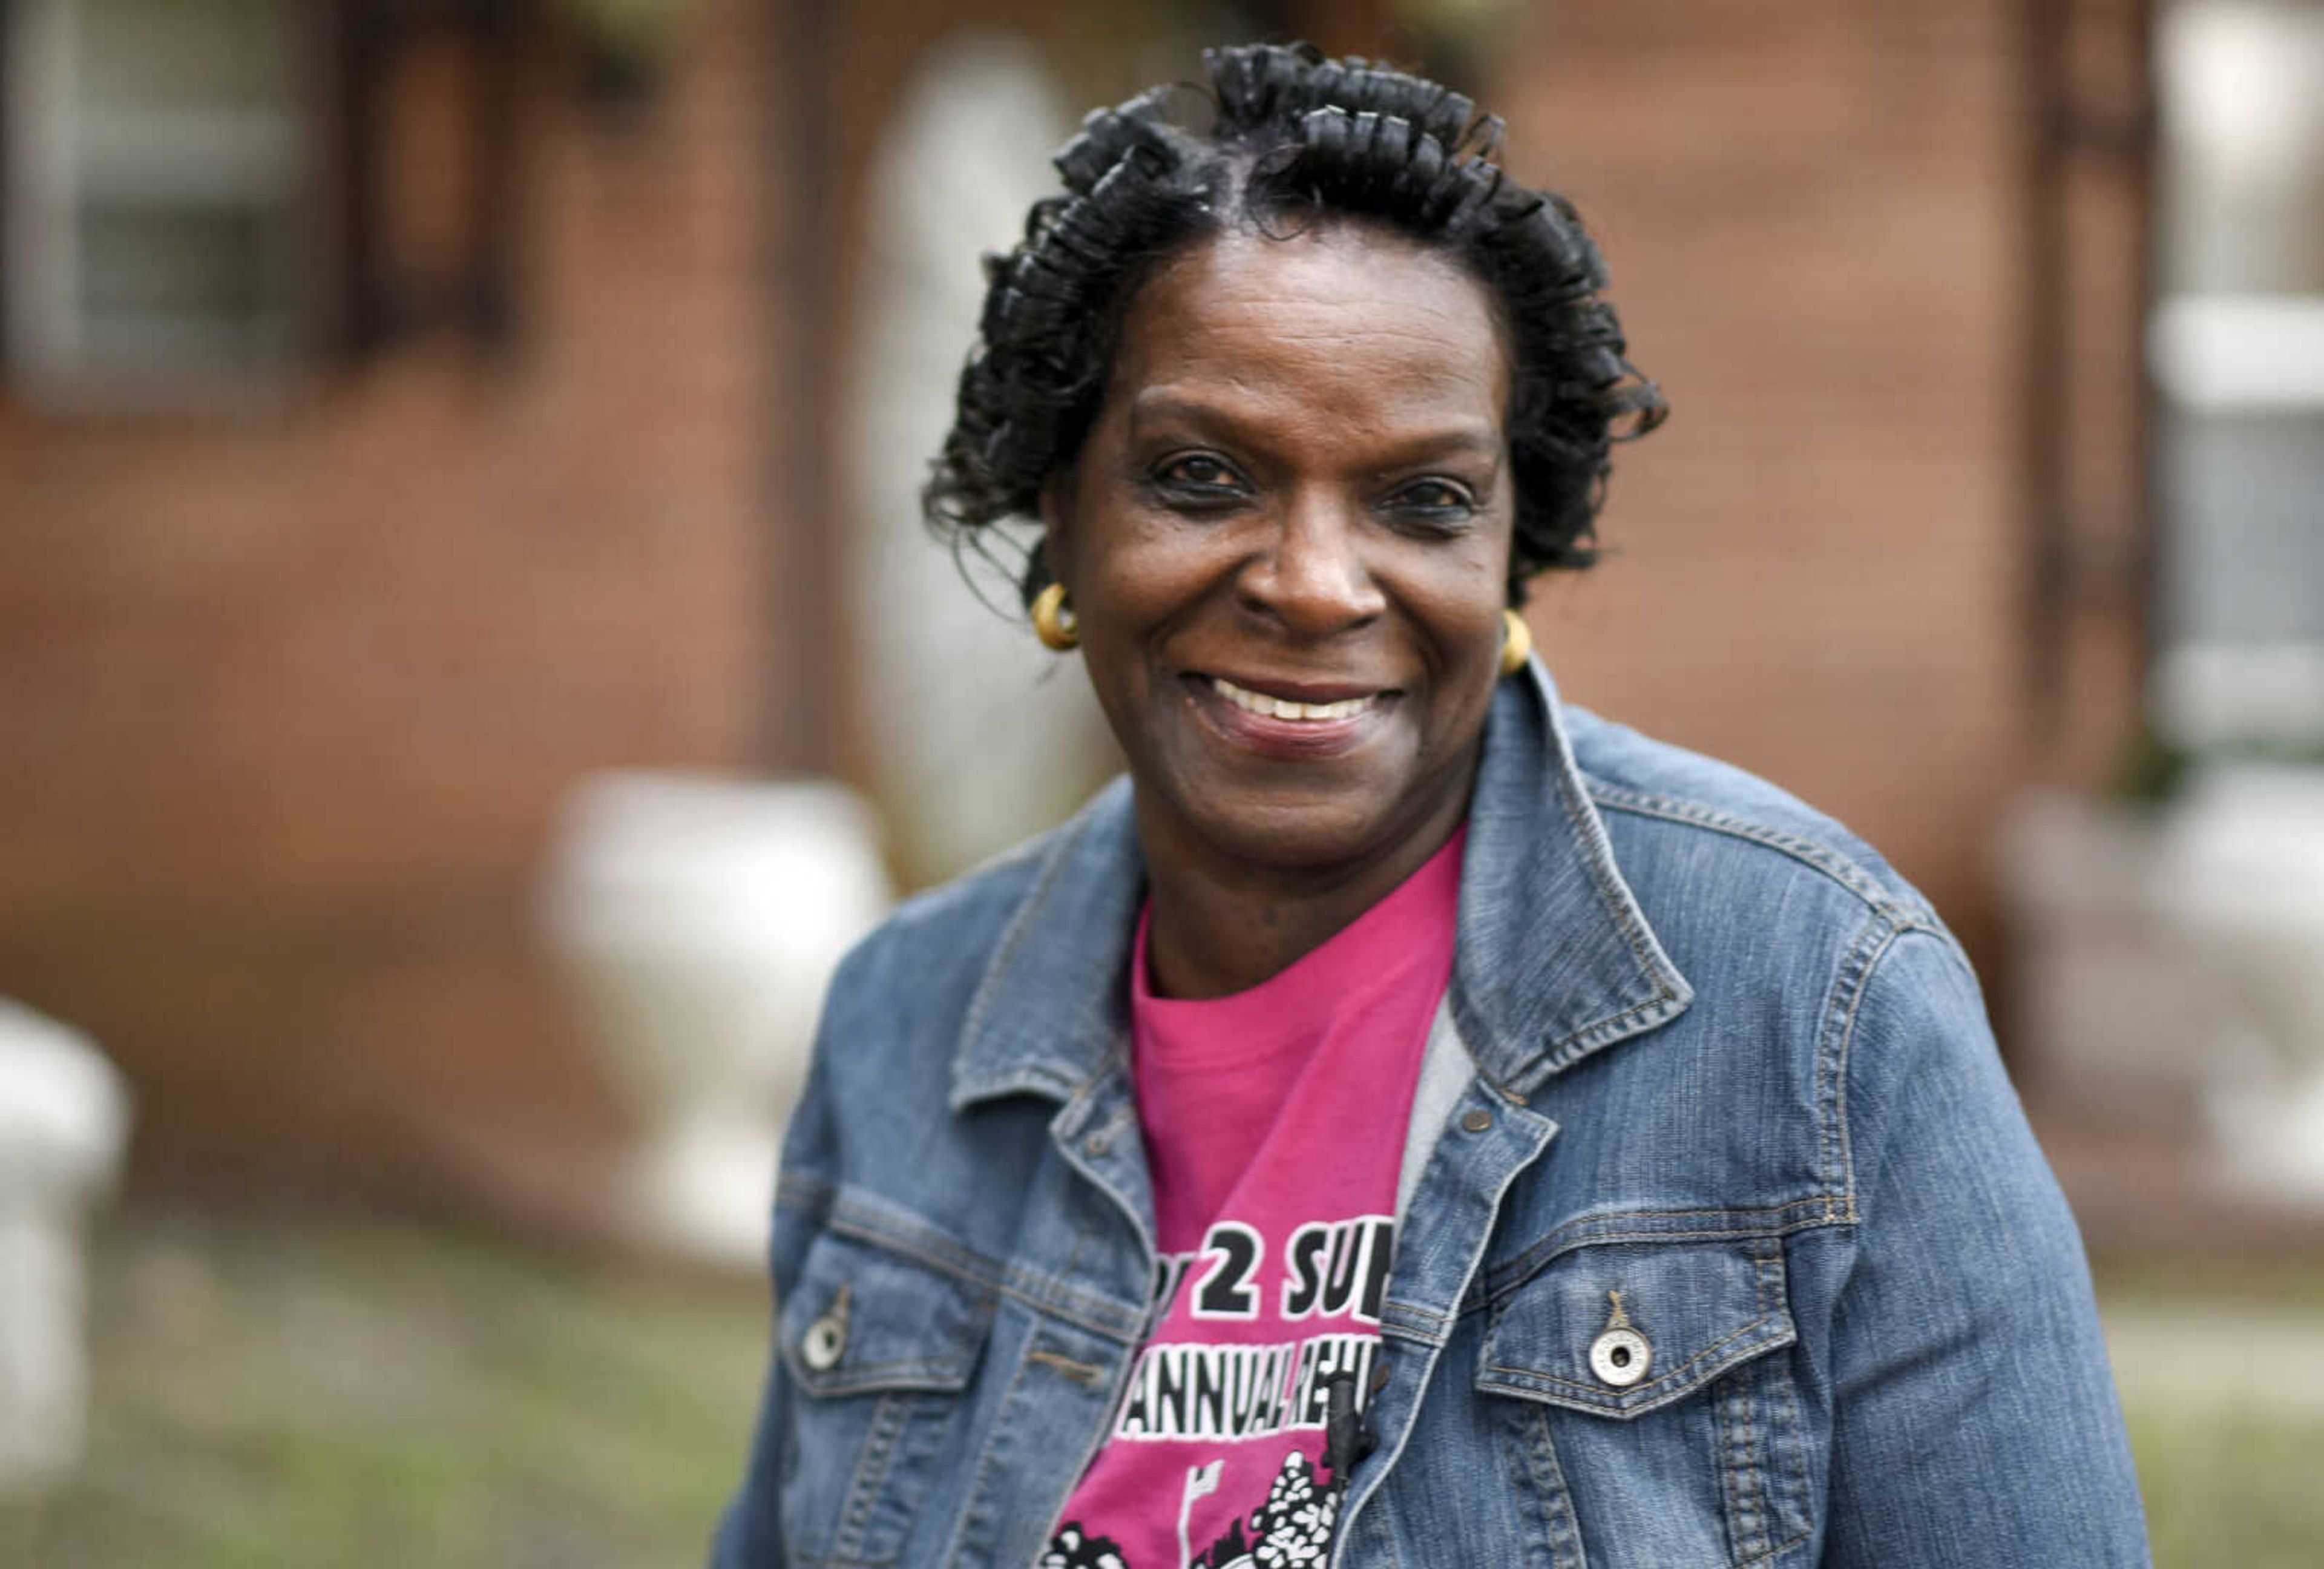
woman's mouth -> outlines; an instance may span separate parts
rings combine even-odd
[[[1377,692],[1325,702],[1308,702],[1281,697],[1247,688],[1223,678],[1211,677],[1212,688],[1237,707],[1253,715],[1297,723],[1319,723],[1351,719],[1376,704],[1380,695]]]
[[[1390,689],[1367,688],[1351,684],[1268,683],[1272,692],[1213,674],[1189,678],[1195,706],[1213,731],[1240,751],[1286,761],[1318,761],[1349,754],[1372,738],[1396,694]]]

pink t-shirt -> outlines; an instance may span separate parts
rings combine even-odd
[[[1110,1436],[1070,1500],[1044,1564],[1056,1569],[1177,1569],[1225,1564],[1275,1545],[1265,1563],[1320,1564],[1327,1554],[1344,1484],[1324,1460],[1331,1384],[1345,1377],[1356,1407],[1368,1398],[1393,1239],[1394,1201],[1416,1081],[1432,1018],[1451,974],[1464,829],[1396,890],[1329,941],[1261,985],[1223,999],[1189,1002],[1155,997],[1148,987],[1144,917],[1136,937],[1132,1008],[1135,1083],[1152,1177],[1160,1260],[1156,1297],[1169,1303],[1133,1371]]]

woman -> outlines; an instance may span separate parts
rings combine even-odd
[[[1160,89],[1090,119],[992,287],[929,500],[932,518],[977,549],[1012,516],[1041,526],[1022,584],[1044,641],[1080,652],[1130,771],[1056,835],[899,912],[834,980],[809,1088],[788,1134],[774,1222],[777,1344],[756,1450],[717,1549],[721,1564],[2120,1564],[2144,1560],[2137,1499],[2076,1236],[1994,1057],[1973,980],[1936,916],[1867,846],[1767,785],[1560,706],[1510,609],[1538,569],[1585,565],[1611,435],[1662,411],[1626,363],[1596,254],[1565,203],[1517,188],[1489,161],[1497,126],[1434,84],[1292,48],[1210,54],[1217,123],[1199,133],[1171,123]]]

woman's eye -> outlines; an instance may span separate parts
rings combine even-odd
[[[1184,512],[1205,515],[1233,510],[1245,503],[1250,489],[1230,464],[1219,457],[1198,452],[1184,454],[1160,463],[1150,472],[1149,493],[1157,503]]]
[[[1394,503],[1400,509],[1437,516],[1464,515],[1475,510],[1477,503],[1472,494],[1464,487],[1449,481],[1425,478],[1406,486],[1395,494]]]
[[[1217,489],[1231,485],[1234,477],[1231,470],[1220,459],[1205,454],[1189,454],[1172,460],[1162,466],[1157,475],[1165,485],[1200,489]]]

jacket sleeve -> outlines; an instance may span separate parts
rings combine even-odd
[[[718,1527],[711,1552],[711,1569],[781,1569],[786,1561],[780,1518],[780,1473],[789,1390],[779,1338],[781,1305],[786,1284],[796,1277],[828,1208],[835,1136],[825,1081],[825,1044],[819,1034],[809,1075],[787,1126],[772,1215],[770,1260],[775,1328],[760,1411],[744,1475]]]
[[[1990,1564],[2144,1565],[2149,1560],[2138,1490],[2078,1232],[2001,1066],[1974,981],[1950,941],[1932,930],[1904,929],[1873,958],[1847,1031],[1846,1119],[1858,1204],[1857,1253],[1836,1302],[1831,1333],[1832,1427],[1824,1560],[1830,1569],[1975,1569]]]

